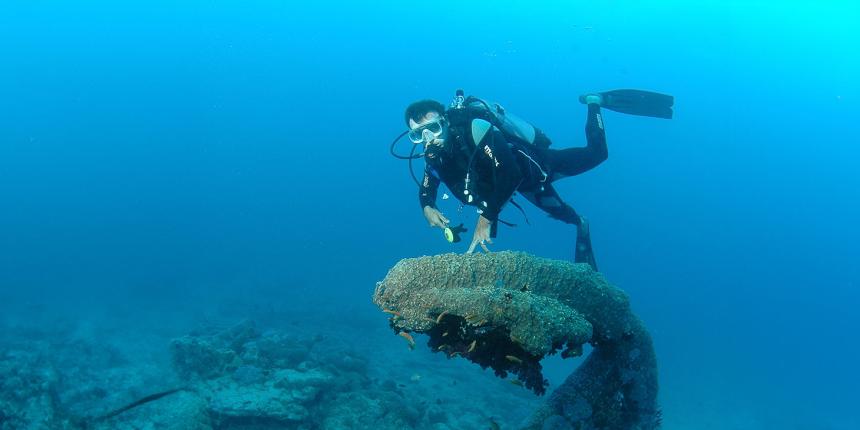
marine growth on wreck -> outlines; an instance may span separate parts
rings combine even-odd
[[[525,430],[554,429],[655,429],[660,427],[656,357],[650,336],[641,321],[632,313],[627,296],[587,265],[540,258],[525,253],[499,252],[486,254],[448,254],[400,260],[376,287],[373,300],[388,315],[393,331],[407,340],[410,349],[416,344],[412,334],[427,334],[429,348],[452,358],[463,358],[486,368],[492,368],[498,377],[508,378],[542,396],[549,385],[542,372],[541,359],[558,351],[566,358],[581,355],[583,345],[589,342],[594,348],[589,356],[521,427]]]

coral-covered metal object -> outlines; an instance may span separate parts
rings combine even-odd
[[[543,395],[549,383],[543,377],[540,361],[547,355],[560,351],[564,358],[581,355],[583,344],[590,343],[594,349],[586,360],[556,389],[523,429],[562,428],[636,429],[647,430],[660,428],[656,358],[650,336],[641,321],[631,312],[627,295],[587,265],[540,258],[525,253],[500,252],[487,254],[447,254],[400,260],[376,286],[373,301],[391,315],[390,324],[396,333],[421,333],[429,336],[428,347],[449,357],[460,356],[481,366],[492,368],[499,377],[517,376],[512,381]]]

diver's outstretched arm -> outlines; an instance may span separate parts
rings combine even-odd
[[[432,208],[436,208],[436,198],[440,181],[431,171],[431,167],[426,165],[422,181],[419,185],[419,202],[422,209],[428,206]]]

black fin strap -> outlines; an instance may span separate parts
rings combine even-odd
[[[515,202],[513,198],[510,198],[510,203],[516,207],[522,214],[527,224],[527,225],[531,225],[529,220],[522,206]]]
[[[529,225],[531,225],[529,220],[523,208],[511,198],[509,201],[512,204],[520,211],[525,219],[526,223]],[[497,218],[497,222],[499,222],[507,226],[512,227],[517,227],[517,224],[505,221],[499,218]]]

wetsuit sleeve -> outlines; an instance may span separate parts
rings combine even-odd
[[[482,215],[490,221],[496,221],[501,210],[510,199],[524,178],[519,166],[511,149],[500,132],[496,132],[491,142],[485,146],[489,145],[490,152],[481,147],[482,164],[492,171],[494,185],[491,194],[481,203]],[[486,207],[482,203],[486,201]]]
[[[437,193],[440,181],[432,172],[430,166],[425,165],[424,174],[421,184],[419,186],[419,202],[422,209],[426,206],[429,206],[435,208],[436,204]]]
[[[594,168],[608,158],[608,152],[603,120],[599,104],[589,104],[585,130],[587,147],[571,148],[560,150],[548,150],[546,159],[554,178],[565,177],[577,175]]]

